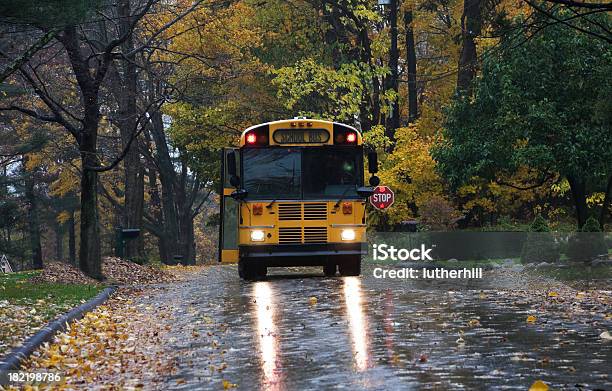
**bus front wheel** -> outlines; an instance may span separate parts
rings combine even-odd
[[[323,269],[324,275],[328,277],[332,277],[335,276],[336,272],[336,264],[331,262],[324,264]]]
[[[265,278],[267,274],[267,267],[251,262],[245,259],[241,259],[238,264],[238,269],[239,277],[245,280],[259,280]]]
[[[348,256],[339,263],[339,269],[340,275],[345,276],[359,276],[361,273],[361,256],[357,255],[358,256]]]

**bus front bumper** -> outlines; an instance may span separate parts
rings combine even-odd
[[[262,245],[239,245],[239,252],[240,258],[262,258],[309,257],[328,257],[350,255],[367,255],[367,243],[358,243],[334,243],[312,244],[284,244]]]

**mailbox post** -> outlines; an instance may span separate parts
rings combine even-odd
[[[115,256],[122,258],[125,256],[125,244],[126,240],[132,240],[138,238],[140,234],[140,229],[125,229],[121,227],[116,229]]]

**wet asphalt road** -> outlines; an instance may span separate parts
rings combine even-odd
[[[372,271],[364,270],[365,277],[345,277],[327,278],[316,268],[294,270],[274,269],[266,281],[244,282],[238,279],[236,266],[213,266],[202,270],[189,281],[168,285],[143,298],[141,304],[170,308],[172,316],[164,320],[171,330],[166,341],[168,351],[176,352],[176,372],[164,380],[163,389],[223,389],[223,381],[241,390],[400,389],[527,389],[536,380],[543,380],[556,389],[612,389],[612,343],[598,338],[603,329],[611,330],[611,320],[603,318],[611,309],[600,302],[569,303],[555,301],[522,293],[515,287],[500,291],[484,285],[455,290],[426,288],[410,282],[390,285],[367,277]],[[528,315],[538,316],[535,325],[525,322]]]

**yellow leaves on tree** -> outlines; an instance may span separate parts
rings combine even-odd
[[[382,183],[389,185],[395,191],[396,199],[393,209],[394,213],[389,216],[389,222],[394,223],[415,217],[413,208],[418,208],[434,195],[443,195],[443,184],[441,179],[435,171],[435,164],[429,152],[430,147],[434,141],[433,137],[418,135],[416,126],[411,126],[398,129],[396,133],[396,146],[392,154],[388,155],[380,174]]]
[[[172,82],[188,98],[179,103],[164,105],[164,112],[171,117],[170,135],[176,145],[185,148],[188,152],[198,154],[232,144],[236,141],[239,131],[253,124],[261,114],[263,107],[271,107],[271,103],[265,100],[266,95],[259,92],[270,87],[262,84],[261,76],[267,74],[269,68],[261,63],[252,52],[262,45],[262,31],[254,22],[257,17],[255,9],[244,1],[237,1],[225,7],[214,7],[206,2],[194,12],[164,33],[168,43],[168,47],[159,49],[157,55],[161,61],[174,64]],[[185,7],[191,6],[185,2]]]
[[[66,167],[58,168],[58,172],[59,174],[56,180],[52,182],[51,187],[51,195],[60,197],[69,194],[69,193],[78,191],[80,182],[80,178],[78,177],[78,173]],[[77,163],[76,161],[73,163]]]
[[[479,178],[474,178],[470,183],[463,186],[458,189],[457,194],[462,205],[465,211],[470,211],[475,220],[486,220],[488,216],[492,213],[499,215],[515,215],[519,213],[519,209],[546,197],[552,195],[552,186],[556,178],[551,178],[540,186],[533,188],[527,191],[520,188],[526,188],[538,183],[540,175],[526,167],[520,167],[516,174],[500,182],[486,181]]]
[[[160,49],[157,54],[159,59],[180,64],[175,73],[175,83],[189,82],[195,76],[203,78],[223,79],[236,77],[243,73],[248,73],[259,69],[261,65],[254,57],[250,56],[249,50],[258,47],[261,43],[261,33],[252,22],[255,15],[254,9],[244,2],[240,1],[223,8],[203,6],[190,14],[188,18],[184,18],[165,32],[165,36],[168,40],[169,44],[167,49]],[[167,15],[166,19],[171,19],[172,15]]]

